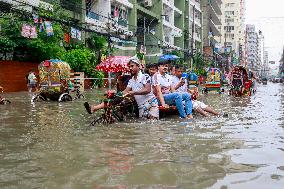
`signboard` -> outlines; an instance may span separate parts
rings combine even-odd
[[[269,61],[270,64],[275,64],[275,61]]]
[[[203,49],[204,55],[207,56],[213,56],[213,48],[210,46],[204,46]]]

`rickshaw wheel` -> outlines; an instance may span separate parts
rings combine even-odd
[[[10,101],[5,99],[1,101],[0,100],[0,104],[4,105],[9,104],[12,102]]]
[[[38,94],[35,96],[33,96],[32,101],[33,102],[37,102],[46,101],[46,100],[42,95]]]
[[[84,99],[85,98],[83,94],[81,94],[79,95],[74,97],[74,100],[80,99]]]
[[[67,93],[65,93],[60,96],[58,101],[61,102],[72,101],[72,97]]]
[[[204,90],[205,95],[206,94],[208,94],[208,89],[206,87]]]

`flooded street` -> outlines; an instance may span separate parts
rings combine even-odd
[[[88,127],[94,116],[88,115],[83,106],[84,100],[67,103],[48,102],[31,104],[31,95],[27,93],[13,93],[4,95],[12,101],[12,105],[0,106],[0,188],[7,189],[20,188],[24,189],[39,188],[64,188],[68,189],[97,188],[180,188],[200,189],[204,188],[229,189],[239,188],[246,189],[256,188],[260,189],[264,188],[283,189],[284,182],[284,85],[270,83],[266,86],[260,85],[256,94],[252,97],[236,98],[223,94],[222,95],[210,93],[200,99],[221,112],[228,113],[228,117],[214,117],[204,118],[199,115],[194,115],[194,121],[189,123],[182,122],[174,117],[162,119],[158,122],[149,122],[129,121],[106,126]],[[86,94],[86,99],[96,103],[96,97],[101,95],[102,91],[94,90]]]

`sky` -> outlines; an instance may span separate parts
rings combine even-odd
[[[257,31],[260,30],[262,31],[265,38],[265,46],[269,53],[269,61],[274,61],[278,62],[280,60],[284,45],[284,0],[246,0],[246,24],[252,24],[256,25]]]

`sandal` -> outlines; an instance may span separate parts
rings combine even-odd
[[[84,106],[86,110],[89,114],[92,114],[91,108],[88,102],[86,102],[85,101]]]

